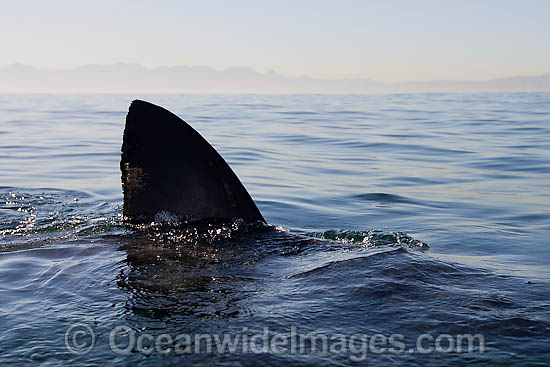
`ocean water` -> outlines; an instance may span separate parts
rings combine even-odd
[[[131,365],[272,365],[543,366],[550,364],[550,99],[549,93],[483,94],[282,95],[0,95],[0,361],[4,365],[102,365],[116,363]],[[137,228],[123,225],[119,163],[124,120],[131,99],[141,98],[171,110],[200,132],[224,157],[250,192],[271,228],[257,228],[238,222],[194,228],[155,223]],[[220,348],[219,339],[238,341],[234,350]],[[470,347],[460,341],[460,335],[476,336]],[[320,338],[308,343],[306,333]]]

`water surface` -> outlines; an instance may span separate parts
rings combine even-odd
[[[205,365],[347,365],[357,363],[376,365],[488,365],[508,366],[545,365],[549,362],[550,322],[549,260],[550,256],[550,93],[508,94],[284,95],[0,95],[0,361],[10,365],[30,364],[61,365],[69,361],[99,365],[115,361],[143,365],[182,363]],[[196,231],[155,225],[139,231],[121,224],[120,150],[125,115],[131,99],[142,98],[173,111],[200,132],[220,152],[244,183],[268,222],[278,230],[256,234],[241,223]],[[178,355],[153,352],[149,357],[135,349],[128,355],[114,354],[109,345],[109,332],[118,325],[126,325],[137,333],[161,334],[228,333],[289,333],[293,326],[301,333],[403,335],[407,352],[420,334],[482,334],[486,340],[485,353],[370,353],[365,361],[355,362],[350,350],[339,353],[205,353]],[[74,322],[89,325],[97,336],[94,348],[86,355],[73,355],[64,344],[65,332]]]

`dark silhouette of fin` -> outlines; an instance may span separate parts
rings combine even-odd
[[[164,212],[175,214],[181,220],[193,221],[200,220],[229,220],[240,218],[248,222],[259,221],[266,221],[239,179],[222,157],[202,136],[184,121],[166,109],[144,101],[134,100],[131,104],[127,115],[122,147],[121,168],[124,199],[124,217],[131,222],[153,221],[157,214]]]

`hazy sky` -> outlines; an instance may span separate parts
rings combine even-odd
[[[20,1],[2,1],[0,13],[0,66],[17,62],[43,68],[68,68],[86,64],[137,63],[147,66],[205,65],[220,69],[236,66],[247,66],[263,73],[271,69],[289,76],[307,76],[327,78],[364,77],[387,82],[442,79],[486,79],[518,75],[536,75],[550,72],[550,1],[539,0],[404,1],[299,1],[237,1],[140,1],[102,0],[86,1]]]

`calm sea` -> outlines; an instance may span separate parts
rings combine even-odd
[[[296,95],[0,95],[0,361],[4,366],[126,363],[130,365],[287,365],[547,366],[550,356],[550,93],[497,94]],[[121,223],[122,201],[119,165],[124,122],[129,103],[137,97],[160,105],[180,116],[211,142],[238,175],[275,231],[256,233],[241,223],[206,230],[174,228],[154,223],[146,228],[128,228]],[[220,348],[223,337],[238,342],[234,350]],[[471,347],[460,342],[459,335],[475,335]]]

